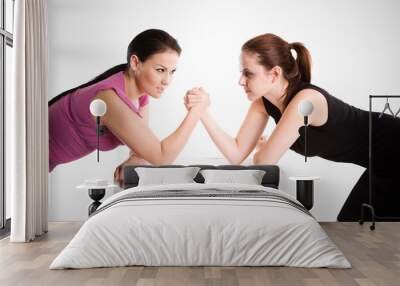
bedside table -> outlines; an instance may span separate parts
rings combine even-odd
[[[114,184],[110,184],[107,180],[97,179],[92,179],[84,181],[84,184],[79,185],[75,188],[80,189],[87,189],[89,197],[93,200],[93,202],[88,208],[88,215],[90,216],[101,204],[100,200],[105,196],[106,189],[118,188],[118,186]]]
[[[288,178],[291,180],[296,181],[296,199],[303,204],[303,205],[307,210],[311,210],[313,206],[314,200],[314,182],[315,180],[319,180],[319,176],[292,176]]]

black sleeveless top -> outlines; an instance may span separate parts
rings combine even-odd
[[[323,89],[308,83],[302,82],[295,91],[295,94],[304,89],[313,89],[319,92],[326,98],[328,109],[328,118],[326,123],[320,127],[308,125],[308,156],[317,156],[329,160],[339,162],[353,163],[368,168],[369,134],[369,112],[362,110],[350,105],[331,95]],[[373,150],[374,165],[374,169],[378,169],[387,170],[387,167],[400,164],[400,119],[385,114],[381,119],[378,112],[373,112],[373,142],[372,146]],[[267,113],[274,119],[276,123],[281,119],[281,111],[263,96],[263,102]],[[300,136],[290,148],[300,154],[304,155],[304,126],[299,129]],[[393,157],[397,160],[397,164]]]

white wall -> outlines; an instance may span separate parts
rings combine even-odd
[[[400,2],[371,0],[335,1],[308,0],[258,1],[253,0],[197,1],[164,0],[160,1],[48,0],[50,52],[50,83],[49,90],[52,97],[63,91],[86,81],[113,65],[124,62],[127,45],[136,34],[148,28],[164,29],[177,38],[183,50],[174,81],[161,100],[150,102],[151,126],[159,138],[163,138],[175,129],[184,116],[183,95],[192,86],[203,85],[209,92],[212,99],[212,109],[215,117],[223,128],[232,135],[236,134],[249,104],[244,93],[238,84],[240,47],[248,39],[259,34],[269,32],[279,35],[290,42],[301,41],[309,48],[313,57],[313,82],[349,104],[368,109],[368,94],[399,93],[398,75],[400,43],[398,28],[400,24]],[[76,162],[57,167],[50,176],[49,220],[85,220],[90,201],[85,191],[76,191],[75,186],[87,178],[96,177],[111,179],[114,169],[127,155],[127,148],[121,147],[113,151],[101,154],[101,162],[96,164],[95,153]],[[318,175],[322,178],[316,184],[315,204],[312,212],[320,221],[333,221],[350,191],[364,169],[355,165],[334,163],[313,157],[306,166],[301,157],[289,150],[279,163],[282,170],[281,188],[294,195],[295,183],[288,180],[287,176],[303,174]],[[220,163],[225,161],[205,132],[203,126],[199,125],[176,163]],[[265,132],[269,134],[274,125],[271,120]],[[383,102],[376,105],[377,111],[383,106]],[[397,111],[400,102],[393,104]]]

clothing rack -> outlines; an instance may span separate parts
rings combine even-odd
[[[374,98],[384,98],[388,100],[390,98],[400,98],[400,95],[369,95],[369,198],[368,203],[362,203],[361,208],[361,218],[359,222],[361,226],[364,222],[364,208],[370,209],[372,218],[372,223],[370,226],[370,230],[375,230],[375,223],[376,219],[389,220],[400,220],[400,217],[385,217],[376,215],[372,200],[372,194],[373,170],[372,165],[373,167],[372,160],[372,102]]]

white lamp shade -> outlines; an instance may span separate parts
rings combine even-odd
[[[89,108],[92,115],[95,116],[102,116],[106,113],[107,109],[107,105],[106,104],[103,100],[99,99],[96,99],[92,101]]]
[[[313,111],[313,105],[310,101],[306,100],[302,100],[298,106],[298,113],[303,116],[309,116]]]

